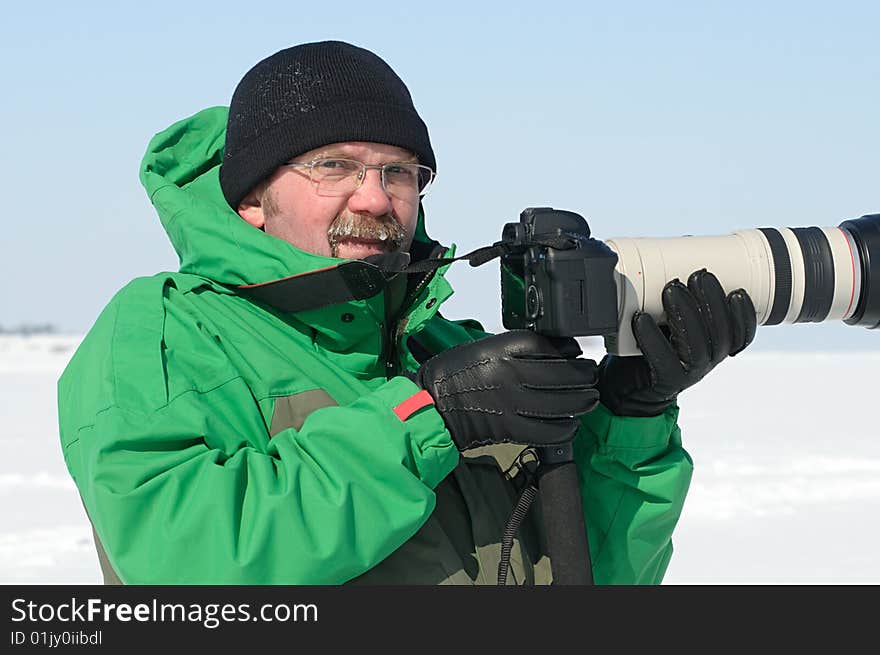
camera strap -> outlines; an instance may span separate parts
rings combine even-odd
[[[429,272],[458,261],[467,260],[472,267],[479,266],[497,257],[517,253],[531,246],[544,246],[562,249],[576,247],[576,241],[564,235],[548,235],[548,238],[536,238],[526,243],[514,244],[503,241],[476,249],[464,255],[453,258],[429,258],[411,264],[409,254],[401,252],[373,255],[362,260],[347,261],[338,265],[263,283],[235,286],[237,291],[287,313],[295,313],[356,300],[368,299],[380,293],[392,279],[401,274],[409,275]]]
[[[286,313],[295,313],[355,300],[362,300],[375,296],[385,288],[388,282],[404,270],[409,263],[409,255],[405,253],[391,253],[371,256],[362,260],[347,261],[338,265],[263,283],[248,285],[240,285],[234,288],[247,296],[267,304]]]
[[[422,261],[411,264],[406,268],[405,273],[425,272],[456,261],[467,260],[472,267],[476,267],[491,261],[497,257],[521,253],[530,247],[537,246],[549,247],[560,250],[565,250],[577,247],[578,238],[563,233],[535,237],[519,243],[514,243],[507,241],[499,241],[490,246],[478,248],[464,255],[453,258],[442,258]]]

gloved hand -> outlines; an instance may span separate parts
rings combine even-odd
[[[685,287],[678,279],[670,281],[663,289],[661,298],[668,322],[664,333],[648,313],[636,312],[632,318],[633,333],[643,355],[626,357],[607,355],[599,365],[599,389],[602,403],[615,415],[644,417],[659,415],[674,401],[680,392],[696,383],[724,359],[740,352],[753,341],[757,325],[756,312],[748,293],[743,289],[738,289],[726,295],[717,278],[704,268],[691,274]]]
[[[490,443],[511,442],[539,446],[563,443],[572,440],[579,426],[578,416],[589,412],[597,405],[599,394],[595,388],[597,367],[595,361],[576,358],[582,352],[574,338],[551,339],[527,330],[514,330],[457,346],[440,353],[423,363],[415,377],[416,382],[431,395],[459,451]]]

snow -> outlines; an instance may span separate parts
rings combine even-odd
[[[880,352],[746,352],[723,363],[698,385],[682,393],[680,422],[685,446],[695,462],[693,483],[674,537],[675,552],[663,584],[880,584],[880,563],[874,555],[880,533],[880,425],[873,414],[875,372],[880,366]],[[4,398],[0,418],[0,584],[98,584],[102,583],[89,524],[63,460],[57,438],[56,381],[81,337],[50,335],[24,337],[0,335],[0,388]],[[601,356],[586,343],[586,355]]]

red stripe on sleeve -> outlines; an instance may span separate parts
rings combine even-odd
[[[432,397],[426,390],[421,390],[392,409],[401,421],[404,421],[421,408],[435,403]]]

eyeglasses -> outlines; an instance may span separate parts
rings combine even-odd
[[[283,166],[308,169],[310,181],[315,185],[320,195],[341,196],[353,193],[362,183],[368,170],[379,170],[382,188],[390,195],[401,200],[413,200],[426,194],[435,176],[434,171],[427,166],[411,163],[392,162],[381,165],[367,165],[355,160],[340,158],[319,158],[308,163],[288,162]]]

